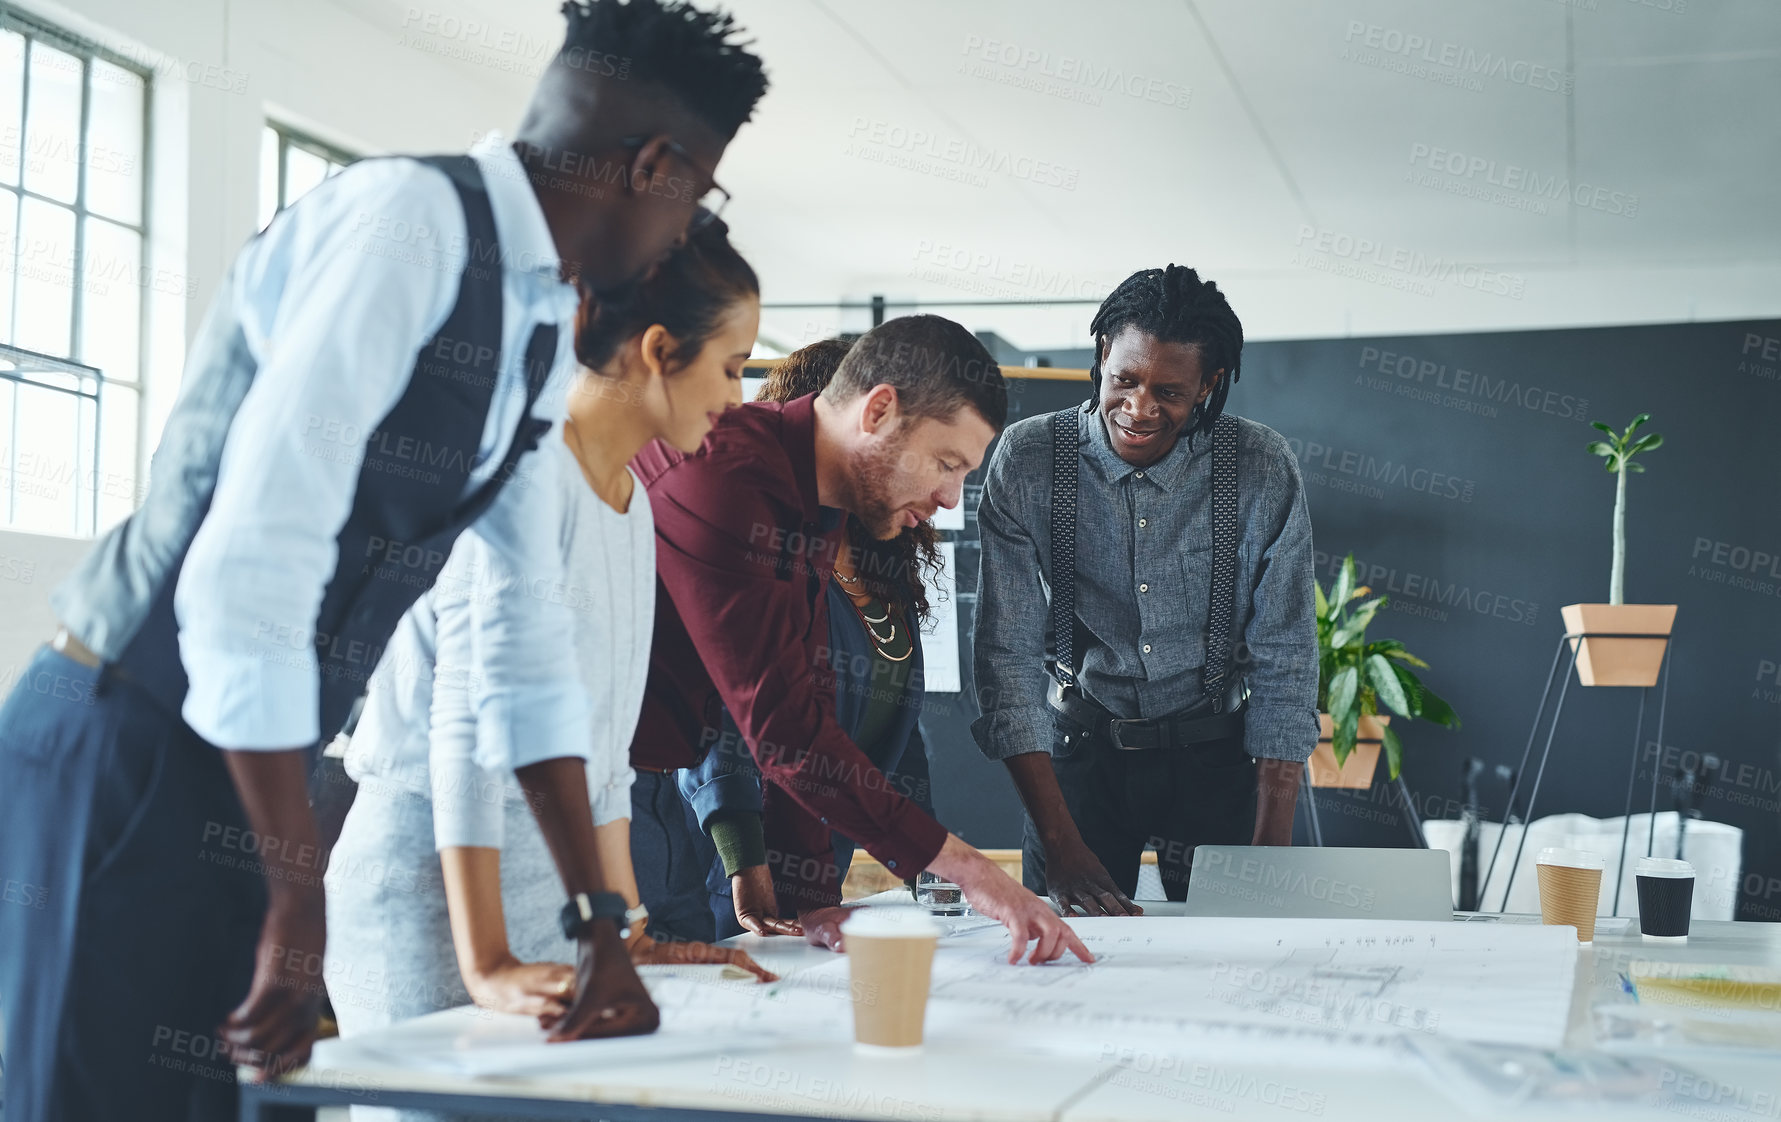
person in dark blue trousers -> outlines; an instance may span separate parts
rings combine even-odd
[[[918,630],[930,612],[923,575],[940,571],[937,531],[927,521],[887,541],[875,540],[850,518],[847,549],[842,550],[827,588],[829,628],[827,659],[836,679],[836,720],[882,773],[887,784],[932,814],[928,761],[919,723],[923,698],[923,660]],[[751,931],[760,934],[793,933],[797,925],[778,918],[761,822],[763,804],[758,767],[738,730],[726,712],[721,733],[698,767],[678,772],[679,791],[696,825],[685,847],[691,857],[706,853],[704,887],[717,939]],[[799,349],[774,368],[756,400],[787,401],[823,390],[850,347],[846,341],[831,338]],[[844,877],[856,846],[837,831],[832,835],[836,865]]]
[[[766,86],[758,59],[734,45],[729,17],[697,13],[676,0],[569,3],[567,42],[543,76],[513,143],[491,134],[469,155],[363,160],[280,214],[237,258],[190,348],[181,393],[164,428],[143,507],[102,539],[52,599],[60,625],[0,708],[0,880],[30,884],[43,907],[0,906],[0,1001],[4,1006],[6,1122],[232,1118],[236,1064],[277,1075],[308,1058],[322,988],[324,862],[305,789],[318,746],[340,730],[400,617],[434,581],[459,534],[472,531],[549,587],[563,568],[551,488],[527,486],[528,455],[561,419],[580,291],[620,300],[682,239],[726,147]],[[588,707],[573,659],[533,673],[518,655],[573,649],[570,616],[539,598],[514,609],[509,645],[482,660],[478,720],[501,731],[572,900],[604,909],[585,774]],[[576,999],[557,1032],[597,1036],[652,1030],[658,1019],[607,910],[579,925]],[[591,62],[617,56],[629,72]]]

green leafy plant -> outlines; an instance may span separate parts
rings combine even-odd
[[[1457,729],[1461,724],[1450,705],[1422,684],[1410,667],[1427,669],[1429,664],[1407,651],[1401,641],[1386,639],[1367,641],[1364,634],[1376,614],[1390,599],[1383,595],[1357,604],[1372,591],[1366,586],[1357,587],[1353,554],[1349,554],[1329,593],[1314,583],[1319,651],[1318,707],[1331,716],[1333,752],[1339,767],[1345,764],[1355,745],[1360,717],[1378,715],[1381,704],[1399,716]],[[1382,742],[1388,758],[1391,779],[1397,779],[1401,769],[1402,747],[1396,731],[1388,725],[1382,731]]]
[[[1616,495],[1613,519],[1613,545],[1609,605],[1624,604],[1625,517],[1627,474],[1644,472],[1644,465],[1633,461],[1633,457],[1641,452],[1655,450],[1663,445],[1663,436],[1652,432],[1634,440],[1635,431],[1650,420],[1650,414],[1641,412],[1621,434],[1602,422],[1592,422],[1592,426],[1605,434],[1609,439],[1589,442],[1585,450],[1605,459],[1605,470],[1616,474]]]

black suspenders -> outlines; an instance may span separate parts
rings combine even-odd
[[[1226,683],[1234,609],[1237,556],[1240,539],[1238,512],[1237,419],[1226,413],[1214,424],[1212,451],[1212,525],[1214,545],[1206,660],[1203,669],[1203,691],[1214,715],[1241,707],[1241,691],[1227,691]],[[1050,527],[1051,581],[1050,617],[1053,640],[1053,676],[1065,692],[1076,686],[1075,544],[1076,540],[1081,406],[1054,412],[1051,421],[1053,452]]]

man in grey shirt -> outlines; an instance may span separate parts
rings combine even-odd
[[[1023,874],[1028,888],[1091,915],[1130,915],[1142,851],[1155,847],[1166,894],[1184,896],[1194,847],[1201,843],[1290,845],[1297,784],[1317,738],[1318,669],[1311,527],[1296,460],[1279,433],[1237,417],[1238,547],[1229,675],[1240,677],[1251,691],[1242,717],[1216,716],[1203,688],[1213,571],[1212,433],[1239,368],[1242,327],[1217,287],[1183,266],[1135,272],[1105,300],[1093,321],[1095,398],[1078,408],[1074,687],[1065,692],[1054,682],[1050,623],[1053,414],[1024,419],[1006,430],[991,462],[978,513],[982,550],[975,638],[975,674],[982,713],[972,732],[985,755],[1006,762],[1026,808]]]

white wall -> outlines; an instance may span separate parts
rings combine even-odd
[[[85,554],[92,543],[79,539],[0,531],[0,697],[4,697],[29,663],[36,649],[52,637],[56,622],[48,604],[51,591]]]
[[[16,8],[97,42],[154,71],[150,175],[152,239],[149,266],[189,277],[190,298],[154,297],[149,312],[142,442],[143,470],[178,388],[185,347],[239,247],[256,230],[260,131],[268,115],[358,153],[464,151],[476,135],[491,128],[511,130],[524,106],[510,75],[504,85],[407,45],[393,27],[373,25],[323,0],[27,0]]]

